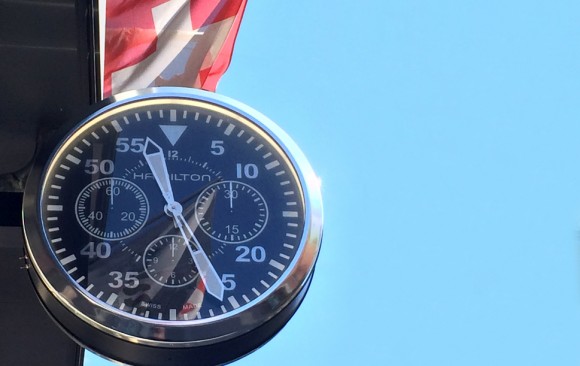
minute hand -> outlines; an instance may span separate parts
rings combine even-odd
[[[161,147],[148,137],[147,137],[145,145],[143,150],[143,154],[152,173],[160,189],[162,194],[168,205],[175,203],[174,197],[168,172],[166,165],[163,151]]]
[[[179,229],[181,234],[198,270],[206,288],[209,293],[221,301],[223,298],[224,286],[217,273],[189,225],[182,214],[182,208],[180,204],[175,201],[168,172],[166,165],[162,148],[149,138],[147,137],[143,152],[146,161],[157,183],[166,202],[165,211],[167,215],[173,217],[176,225]],[[194,241],[196,248],[192,248],[190,244],[190,238]]]

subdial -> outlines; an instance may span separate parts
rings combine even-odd
[[[187,245],[192,245],[191,243],[187,244],[181,235],[165,235],[154,240],[146,247],[143,257],[143,262],[144,268],[148,276],[154,281],[162,286],[171,287],[179,287],[187,285],[196,279],[198,274],[195,264]]]
[[[146,222],[149,214],[149,204],[146,195],[136,184],[121,178],[103,178],[88,184],[79,194],[75,203],[76,217],[79,224],[89,234],[97,238],[108,240],[120,240],[130,237],[140,230]]]
[[[239,181],[228,180],[214,183],[205,189],[196,201],[196,218],[202,230],[210,237],[221,242],[234,244],[248,241],[256,237],[262,232],[268,221],[268,207],[262,195],[255,188]]]

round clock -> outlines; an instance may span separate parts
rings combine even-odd
[[[322,235],[322,211],[319,181],[300,150],[281,129],[261,114],[231,99],[198,90],[177,88],[158,88],[123,94],[98,105],[93,113],[39,153],[26,187],[24,203],[24,227],[27,253],[31,263],[31,275],[44,306],[63,329],[82,345],[110,359],[134,365],[215,365],[230,362],[252,351],[267,341],[287,323],[304,297],[311,281]]]

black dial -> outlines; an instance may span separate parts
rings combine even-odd
[[[26,193],[37,201],[26,208],[30,224],[26,225],[29,253],[43,286],[58,294],[56,300],[86,324],[125,341],[136,336],[141,344],[173,348],[176,341],[194,347],[247,335],[299,303],[310,277],[319,246],[321,217],[317,180],[299,151],[278,128],[259,114],[229,100],[207,93],[171,89],[160,93],[137,95],[111,102],[85,120],[66,136],[33,177]]]
[[[68,141],[46,174],[45,192],[41,205],[51,247],[66,272],[78,268],[69,275],[89,295],[118,310],[143,317],[175,321],[173,314],[182,310],[183,303],[195,289],[197,284],[158,290],[157,285],[167,286],[163,279],[155,278],[141,266],[141,257],[150,255],[151,247],[162,236],[180,237],[187,244],[185,253],[191,259],[190,272],[206,273],[195,281],[202,281],[206,291],[199,318],[209,318],[227,313],[253,301],[267,291],[290,265],[300,245],[300,234],[304,226],[303,202],[300,185],[286,157],[255,127],[243,124],[222,111],[203,105],[196,105],[177,99],[157,99],[148,103],[136,103],[129,109],[115,110],[97,123],[86,125],[75,138]],[[102,255],[90,256],[81,251],[78,242],[89,243],[97,239],[114,239],[111,250]],[[140,213],[137,196],[149,204],[149,220],[144,222],[142,216],[125,221],[119,213],[134,214]],[[266,226],[266,197],[270,203],[271,219]],[[196,200],[203,206],[203,215],[196,215]],[[141,306],[143,298],[154,306],[146,309]],[[140,230],[125,228],[125,223],[134,223]],[[196,218],[202,217],[200,230]],[[158,263],[157,266],[170,266],[170,263]],[[77,220],[79,225],[68,225]],[[224,209],[224,203],[233,207]]]

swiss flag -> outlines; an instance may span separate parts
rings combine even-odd
[[[245,0],[106,0],[100,2],[100,14],[107,14],[100,24],[101,48],[101,81],[103,97],[129,90],[157,86],[185,86],[214,91],[220,78],[225,72],[230,62],[235,40],[246,4]]]

